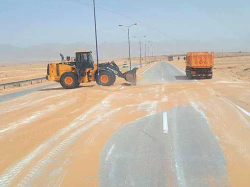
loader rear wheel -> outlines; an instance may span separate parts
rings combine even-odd
[[[60,82],[63,88],[68,89],[76,88],[78,85],[77,77],[74,73],[70,72],[67,72],[63,74],[60,79]]]
[[[114,79],[111,72],[109,71],[100,71],[99,76],[100,81],[100,85],[105,86],[110,86],[114,83]],[[98,83],[98,79],[96,79],[97,84]]]

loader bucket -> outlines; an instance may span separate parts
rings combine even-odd
[[[133,86],[135,86],[137,81],[136,74],[138,68],[133,68],[133,69],[129,71],[124,73],[124,77],[126,81],[130,82]]]

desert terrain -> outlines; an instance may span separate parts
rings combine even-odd
[[[244,54],[238,53],[218,53],[216,54],[215,55],[215,65],[213,69],[213,81],[218,81],[226,83],[235,83],[234,87],[238,87],[241,83],[250,82],[250,54],[248,53],[242,53]],[[241,93],[240,89],[239,91],[228,93],[230,99],[237,103],[247,110],[250,111],[250,101],[249,97],[250,97],[249,93],[244,93],[246,92]],[[185,71],[185,62],[182,57],[179,61],[175,56],[174,61],[169,62],[184,71]],[[209,81],[207,80],[203,80],[204,82]]]
[[[130,86],[124,79],[118,78],[114,85],[109,87],[97,86],[95,82],[87,84],[82,84],[78,89],[66,90],[59,85],[49,82],[2,91],[0,98],[7,98],[0,103],[0,186],[126,186],[248,186],[250,180],[248,175],[250,171],[250,147],[249,143],[250,131],[250,81],[249,76],[250,56],[242,55],[222,57],[219,53],[215,59],[214,76],[211,80],[188,80],[185,74],[185,63],[184,59],[167,62],[165,56],[154,58],[155,62],[143,65],[137,72],[138,82],[136,86]],[[41,64],[31,68],[32,78],[46,74],[46,65]],[[19,75],[19,68],[14,68],[15,76],[11,77],[11,72],[7,81],[20,80],[25,77],[25,66],[20,67],[23,77]],[[115,61],[120,65],[127,59],[120,59]],[[31,91],[21,96],[17,95],[27,90]],[[138,66],[138,57],[132,61]],[[41,86],[47,86],[36,90],[32,89]]]
[[[12,64],[14,63],[9,64],[5,63],[2,65],[0,65],[0,83],[4,83],[11,82],[26,80],[31,79],[38,78],[46,76],[47,72],[47,64],[50,63],[54,63],[51,61],[47,61],[49,62],[22,63],[18,64],[19,63]],[[118,66],[122,68],[123,63],[125,63],[129,64],[128,58],[120,58],[116,59],[106,59],[100,60],[100,63],[114,61],[116,62]],[[132,62],[135,63],[135,66],[139,66],[140,59],[138,57],[136,58],[132,58]],[[166,58],[162,57],[149,57],[151,58],[147,58],[151,61],[156,61],[162,59],[162,60]],[[142,58],[142,63],[144,63],[146,59]]]

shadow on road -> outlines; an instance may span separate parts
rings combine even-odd
[[[59,90],[66,90],[62,87],[59,87],[55,88],[47,88],[39,90],[40,91],[46,91]],[[78,87],[73,89],[77,89],[85,87],[93,87],[96,85],[81,85]]]
[[[175,79],[178,80],[191,80],[186,76],[175,76]]]
[[[125,86],[131,86],[131,84],[129,83],[123,83],[120,85]]]

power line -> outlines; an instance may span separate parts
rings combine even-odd
[[[108,12],[121,16],[128,19],[132,20],[153,30],[157,31],[157,32],[170,38],[173,39],[173,37],[157,28],[154,27],[145,22],[141,21],[126,15],[120,13],[115,11],[100,7],[101,6],[96,6],[97,9]],[[79,0],[62,0],[65,1],[72,2],[86,5],[87,6],[91,6],[91,7],[94,5],[89,4]]]

